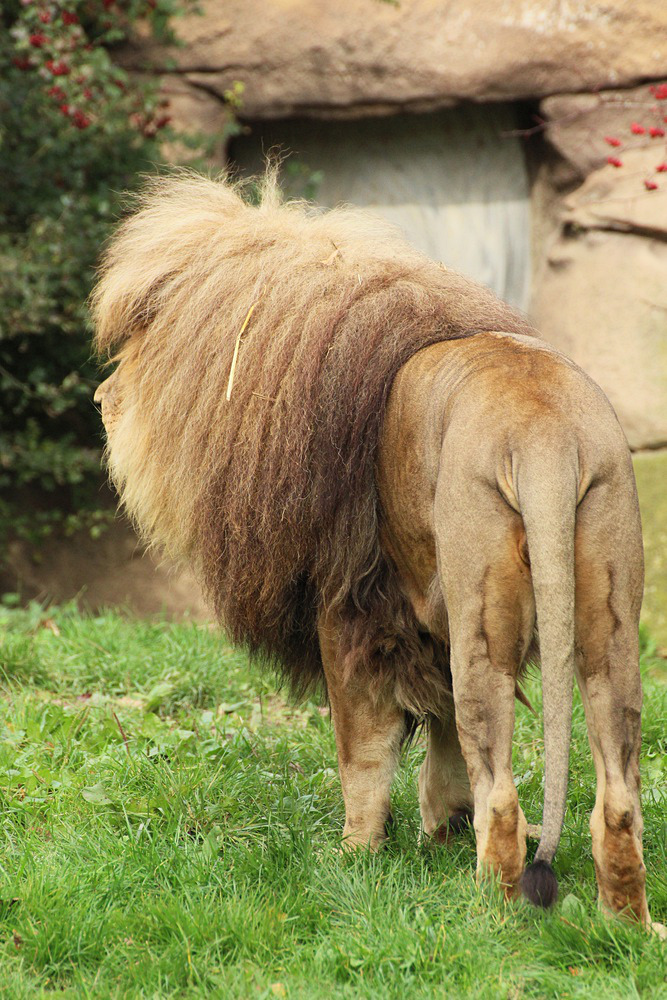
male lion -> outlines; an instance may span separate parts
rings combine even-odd
[[[149,183],[138,210],[122,224],[106,251],[93,301],[97,349],[114,353],[118,368],[97,391],[107,432],[109,469],[125,505],[146,538],[194,564],[230,637],[280,668],[298,691],[324,680],[332,710],[346,810],[345,844],[377,847],[384,841],[392,781],[402,741],[419,719],[428,722],[428,751],[418,780],[424,832],[440,839],[473,813],[480,870],[493,869],[511,896],[520,885],[531,902],[548,907],[558,891],[551,867],[565,812],[573,676],[576,672],[584,702],[599,786],[591,827],[601,903],[648,925],[638,771],[641,693],[638,665],[638,626],[643,574],[640,523],[630,457],[622,431],[604,394],[574,364],[536,339],[529,325],[488,291],[426,259],[385,225],[349,208],[320,214],[302,205],[281,205],[274,178],[267,174],[259,207],[249,206],[231,183],[184,174]],[[546,766],[543,830],[535,861],[525,872],[526,828],[511,770],[514,697],[537,625],[541,652]]]

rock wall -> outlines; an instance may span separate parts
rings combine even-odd
[[[627,174],[607,165],[595,171],[561,205],[561,229],[539,267],[533,292],[532,313],[543,336],[577,362],[603,387],[614,407],[633,449],[667,447],[667,241],[667,190],[647,191],[640,180],[656,154],[641,149],[625,155]]]
[[[633,449],[667,447],[667,170],[665,141],[667,102],[657,101],[648,86],[639,89],[595,95],[556,95],[541,103],[548,138],[561,157],[560,181],[569,183],[569,191],[560,200],[557,211],[557,229],[540,262],[533,290],[532,312],[544,337],[573,358],[601,385],[613,403]],[[657,170],[664,163],[665,173]]]
[[[667,653],[667,172],[656,170],[667,158],[663,131],[667,131],[667,102],[655,100],[662,80],[654,86],[581,95],[553,95],[541,103],[547,138],[560,156],[554,175],[562,192],[555,205],[555,226],[539,263],[533,290],[532,311],[544,337],[578,362],[602,386],[612,402],[634,452],[634,465],[642,516],[646,573],[642,618],[661,648]],[[607,161],[611,155],[619,165]]]
[[[634,454],[633,462],[641,509],[645,559],[645,581],[642,620],[648,627],[663,656],[667,659],[667,449]]]
[[[126,65],[140,69],[150,66],[163,69],[222,99],[237,79],[244,82],[243,112],[252,120],[298,116],[361,118],[377,114],[430,111],[463,101],[481,102],[526,99],[567,92],[579,93],[635,84],[662,75],[667,65],[666,5],[652,0],[538,0],[410,0],[337,0],[200,0],[201,16],[186,17],[178,27],[184,46],[173,53],[147,44],[126,53]]]

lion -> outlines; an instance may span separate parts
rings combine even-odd
[[[581,689],[597,776],[597,797],[590,824],[601,905],[650,926],[645,889],[639,780],[641,692],[637,625],[644,585],[641,528],[630,455],[623,432],[604,393],[572,362],[539,340],[530,323],[489,291],[421,255],[389,225],[350,207],[321,212],[301,203],[282,204],[274,172],[266,171],[258,204],[249,204],[241,184],[182,172],[148,182],[135,211],[121,224],[105,251],[92,301],[97,350],[117,364],[96,393],[106,430],[108,467],[123,504],[146,540],[193,565],[229,638],[279,670],[298,693],[321,683],[330,702],[345,808],[344,847],[380,848],[387,836],[391,786],[403,741],[425,722],[428,747],[418,780],[423,834],[442,842],[472,819],[480,874],[493,872],[507,892],[548,908],[557,897],[553,863],[565,816],[574,676]],[[522,669],[538,647],[541,661],[546,766],[542,831],[534,861],[526,868],[526,826],[510,766],[515,704]]]

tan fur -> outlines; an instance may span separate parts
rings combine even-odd
[[[526,828],[510,769],[517,679],[539,625],[543,670],[547,767],[544,823],[537,857],[551,861],[563,826],[573,671],[582,687],[598,776],[598,798],[591,826],[602,903],[647,923],[638,793],[639,691],[636,635],[642,580],[640,527],[627,447],[605,397],[573,364],[528,337],[531,328],[488,292],[420,256],[385,226],[349,209],[316,214],[301,205],[280,205],[273,179],[265,180],[262,205],[251,208],[232,185],[187,175],[154,183],[108,247],[93,302],[99,350],[114,352],[119,368],[98,391],[108,435],[109,468],[123,501],[147,539],[194,563],[230,636],[284,669],[297,689],[324,677],[331,705],[346,809],[345,845],[377,847],[383,842],[401,741],[417,717],[430,720],[428,752],[418,780],[424,832],[446,840],[450,818],[473,809],[480,873],[491,868],[513,895],[524,867]]]

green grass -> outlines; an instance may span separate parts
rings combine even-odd
[[[576,704],[569,809],[556,863],[563,903],[546,916],[475,887],[473,837],[464,833],[452,849],[420,844],[416,775],[424,750],[419,743],[406,753],[394,790],[395,833],[380,855],[339,856],[343,813],[330,720],[312,703],[293,709],[275,693],[274,684],[205,627],[127,621],[115,613],[87,619],[68,607],[49,614],[34,606],[27,611],[0,611],[0,790],[4,804],[0,861],[0,997],[219,997],[223,998],[410,997],[666,997],[667,947],[639,929],[597,914],[588,825],[595,790],[581,707]],[[665,828],[667,687],[663,665],[647,648],[643,657],[646,695],[643,764],[649,899],[655,920],[667,920],[667,869]],[[540,822],[542,769],[541,724],[517,705],[515,772],[528,822]],[[539,704],[539,683],[532,681],[529,695]]]

